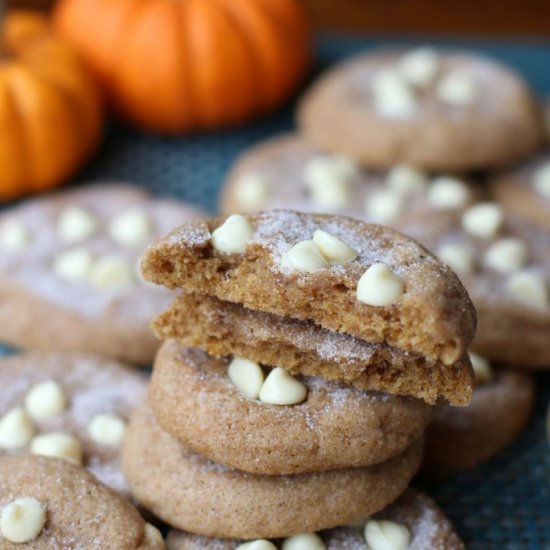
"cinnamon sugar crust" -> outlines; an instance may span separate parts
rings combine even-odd
[[[409,488],[404,494],[386,508],[372,517],[392,521],[405,525],[409,530],[411,537],[407,550],[464,550],[465,546],[456,533],[452,524],[443,512],[429,496],[416,490]],[[212,539],[189,534],[179,531],[173,530],[168,534],[167,543],[167,550],[233,550],[244,541],[221,539]],[[366,550],[363,528],[340,527],[327,531],[323,531],[319,533],[328,550]]]
[[[227,375],[228,359],[214,359],[202,350],[183,347],[174,340],[163,343],[156,360],[149,395],[150,403],[159,424],[190,449],[226,466],[260,475],[281,475],[323,471],[364,466],[385,461],[401,453],[420,437],[434,416],[435,408],[419,400],[360,390],[329,382],[320,377],[298,377],[308,390],[307,399],[302,403],[291,406],[268,405],[257,400],[250,400],[241,395]]]
[[[60,459],[32,456],[0,456],[0,509],[19,497],[33,497],[40,501],[46,510],[46,524],[36,539],[23,546],[35,550],[50,550],[56,548],[112,548],[132,550],[161,550],[163,546],[160,541],[151,541],[148,537],[145,523],[135,508],[123,497],[103,485],[92,475],[83,468]],[[3,550],[19,550],[23,545],[1,538],[0,545]]]
[[[265,365],[281,366],[291,373],[307,376],[318,376],[365,390],[374,390],[396,395],[413,396],[433,405],[442,397],[453,405],[468,405],[472,394],[473,372],[467,355],[451,365],[426,360],[424,356],[382,344],[372,344],[346,334],[329,331],[311,322],[252,310],[235,303],[220,300],[212,296],[183,293],[167,309],[153,321],[152,326],[157,337],[163,340],[174,338],[186,346],[198,347],[217,357],[233,355],[248,358]]]
[[[147,378],[136,370],[114,361],[87,354],[52,352],[30,352],[25,354],[0,359],[0,418],[12,408],[24,406],[26,393],[36,384],[51,380],[60,386],[67,400],[67,408],[59,414],[33,422],[37,435],[55,432],[71,433],[81,442],[83,449],[83,463],[100,481],[127,496],[128,487],[120,467],[120,448],[97,443],[91,437],[87,428],[96,414],[114,414],[124,421],[128,420],[135,404],[145,397],[147,390]],[[28,453],[30,449],[26,447],[17,451],[17,454]],[[0,456],[7,451],[0,450]]]
[[[439,75],[456,71],[465,71],[475,79],[477,92],[473,101],[465,106],[448,105],[436,98],[435,82],[418,92],[418,107],[405,116],[386,117],[375,109],[372,96],[372,83],[377,73],[395,65],[406,51],[388,50],[362,54],[338,64],[323,74],[310,88],[300,101],[297,117],[300,131],[311,141],[327,150],[347,154],[370,166],[387,167],[398,162],[407,162],[429,170],[462,172],[499,167],[527,157],[542,146],[545,136],[540,106],[521,76],[493,60],[462,52],[440,52]]]
[[[454,273],[416,242],[387,227],[368,224],[344,217],[283,211],[275,211],[246,216],[255,232],[242,254],[223,254],[215,250],[210,241],[212,231],[223,223],[223,219],[206,220],[184,224],[147,249],[141,268],[147,280],[172,288],[182,288],[191,292],[213,295],[220,299],[241,304],[248,308],[314,322],[330,330],[346,333],[373,343],[385,343],[450,365],[463,357],[475,331],[476,320],[475,311],[464,288]],[[289,269],[281,264],[282,255],[299,241],[310,239],[316,229],[321,229],[342,240],[357,251],[358,256],[354,261],[309,273]],[[396,304],[384,307],[367,305],[356,298],[357,283],[368,267],[377,262],[383,262],[405,282],[405,291]]]
[[[149,407],[143,404],[135,412],[130,423],[123,450],[123,467],[134,497],[158,517],[173,527],[205,536],[248,539],[263,538],[274,538],[335,527],[370,515],[383,508],[405,491],[421,460],[423,442],[419,441],[402,454],[383,463],[367,467],[289,476],[260,476],[226,468],[191,452],[158,425]]]

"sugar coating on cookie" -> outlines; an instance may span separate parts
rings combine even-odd
[[[135,412],[129,425],[123,451],[124,470],[135,498],[160,518],[181,529],[189,529],[206,536],[224,536],[249,540],[282,537],[329,528],[378,511],[404,491],[420,461],[421,443],[416,443],[404,453],[386,462],[369,467],[333,470],[328,472],[281,477],[254,475],[223,467],[189,451],[155,422],[152,412],[147,407],[140,407]],[[329,498],[335,492],[339,493],[339,499]],[[249,506],[252,498],[255,506]],[[182,486],[189,488],[181,492]]]
[[[234,381],[234,365],[252,367],[255,374],[259,368],[257,364],[243,359],[217,359],[198,349],[183,347],[172,339],[161,346],[154,368],[150,391],[150,403],[159,424],[193,450],[215,461],[243,471],[269,475],[292,474],[368,465],[385,460],[403,451],[421,436],[434,414],[434,408],[419,400],[357,389],[325,380],[319,376],[295,376],[290,391],[285,384],[267,394],[262,378],[254,389],[255,399],[243,394]]]
[[[233,257],[220,253],[212,246],[211,236],[226,220],[218,219],[184,225],[147,249],[143,264],[143,272],[146,279],[171,288],[177,287],[239,303],[252,309],[303,319],[309,319],[326,328],[347,333],[371,342],[383,341],[409,351],[415,351],[433,359],[438,358],[448,364],[461,358],[473,334],[475,314],[465,291],[454,274],[415,242],[387,228],[366,224],[349,218],[298,213],[287,210],[245,216],[252,230],[243,252]],[[322,266],[322,254],[314,255],[308,242],[308,256],[297,255],[306,263],[307,270],[291,268],[284,259],[300,243],[305,243],[318,230],[325,231],[353,249],[358,257],[346,263],[330,266]],[[384,306],[374,306],[357,299],[358,282],[374,263],[383,263],[404,284],[400,299]],[[427,315],[417,315],[420,310],[427,311]],[[336,316],[335,311],[345,312]]]
[[[422,355],[403,351],[381,343],[375,344],[344,334],[324,329],[310,322],[251,310],[240,305],[201,294],[182,294],[174,300],[170,307],[153,321],[152,327],[159,340],[175,339],[186,346],[197,347],[217,357],[235,355],[239,358],[245,356],[255,363],[254,369],[259,369],[258,364],[281,366],[294,375],[317,376],[364,390],[375,390],[395,395],[414,396],[432,405],[442,398],[455,405],[465,405],[470,401],[473,373],[466,357],[451,365],[427,361]],[[251,376],[245,380],[256,381],[254,386],[259,393],[264,378]]]
[[[403,527],[409,532],[410,538],[407,550],[425,550],[429,548],[445,548],[445,550],[464,550],[465,546],[456,533],[452,524],[431,498],[424,494],[410,488],[387,508],[374,515],[374,521],[381,522],[390,522]],[[315,535],[315,543],[319,545],[318,538],[324,546],[315,546],[330,550],[363,550],[367,547],[364,535],[364,529],[367,519],[360,521],[355,521],[353,526],[340,527],[310,535]],[[208,538],[176,530],[171,530],[167,538],[167,550],[202,550],[208,548],[212,550],[233,550],[241,544],[248,544],[244,541],[216,538]],[[282,543],[284,545],[289,538],[285,538]],[[393,546],[382,546],[384,550]]]
[[[523,430],[531,415],[535,398],[535,388],[532,377],[528,374],[512,370],[494,368],[483,356],[471,353],[472,362],[476,376],[476,389],[469,407],[460,409],[445,406],[437,413],[434,422],[428,427],[425,454],[422,469],[427,476],[440,477],[453,472],[471,468],[488,459],[512,443]]]
[[[527,85],[518,74],[492,60],[467,53],[422,49],[409,51],[383,50],[358,56],[337,64],[319,77],[305,94],[298,108],[298,122],[301,132],[313,143],[328,151],[340,151],[367,166],[388,168],[393,164],[404,162],[429,170],[462,172],[501,166],[527,157],[536,151],[543,141],[544,130],[537,102]]]
[[[4,548],[26,543],[38,550],[73,547],[86,548],[132,548],[146,550],[161,550],[164,546],[161,536],[155,539],[148,536],[148,528],[136,509],[125,499],[103,485],[82,467],[56,459],[26,455],[22,456],[0,456],[0,545]]]
[[[146,380],[142,375],[116,362],[84,354],[44,353],[37,352],[0,359],[0,454],[32,454],[59,458],[85,466],[103,482],[117,490],[126,493],[127,486],[119,465],[119,451],[124,437],[126,422],[136,402],[144,397],[146,389]]]
[[[106,184],[75,188],[28,200],[2,212],[0,216],[0,287],[5,298],[0,316],[0,337],[4,342],[20,347],[74,351],[85,350],[138,363],[150,362],[158,345],[148,329],[148,321],[170,301],[169,293],[144,282],[134,267],[144,247],[183,220],[197,218],[198,212],[175,201],[155,199],[145,192],[132,186],[119,184]],[[49,322],[36,324],[37,318],[47,318]]]

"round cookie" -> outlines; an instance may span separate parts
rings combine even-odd
[[[398,162],[406,162],[435,171],[465,171],[494,168],[529,156],[543,143],[544,131],[539,105],[519,75],[490,59],[459,52],[441,52],[426,48],[406,52],[386,50],[361,55],[337,65],[319,78],[302,99],[298,112],[299,127],[308,139],[327,150],[346,154],[369,166],[388,167]]]
[[[422,453],[422,442],[417,442],[406,452],[384,463],[368,467],[292,476],[259,476],[226,468],[191,452],[158,426],[149,407],[142,406],[136,410],[129,426],[123,449],[123,467],[134,497],[143,505],[164,521],[179,529],[213,537],[220,536],[232,538],[271,538],[334,527],[371,514],[381,509],[404,491],[419,465]]]
[[[550,349],[548,342],[550,327],[550,240],[546,230],[524,219],[509,213],[496,202],[486,201],[445,215],[434,212],[425,216],[412,215],[401,220],[400,229],[418,240],[456,271],[476,307],[478,322],[478,328],[471,349],[492,360],[519,368],[550,368]]]
[[[46,350],[86,351],[142,364],[151,362],[158,345],[148,326],[150,319],[170,302],[170,295],[165,290],[143,282],[139,273],[139,259],[146,245],[182,222],[199,217],[199,213],[193,209],[173,201],[154,199],[145,191],[122,184],[105,184],[82,187],[26,201],[0,213],[0,340],[14,346]]]
[[[212,295],[222,300],[238,303],[250,309],[311,321],[327,329],[351,335],[372,343],[383,343],[451,365],[462,358],[475,331],[475,311],[465,290],[454,273],[415,241],[385,226],[369,224],[348,217],[278,210],[227,218],[217,218],[184,224],[147,249],[142,265],[143,276],[151,282],[193,293]],[[373,283],[382,272],[390,284]],[[225,239],[231,246],[237,240],[239,248],[225,248]],[[366,279],[361,279],[373,265],[378,265]],[[324,246],[327,257],[323,257],[320,246]]]
[[[492,191],[497,201],[509,212],[522,217],[542,227],[546,232],[550,234],[550,152],[546,152],[535,159],[523,165],[493,178],[490,183]]]
[[[468,180],[451,175],[433,175],[407,164],[397,164],[386,170],[375,170],[360,166],[347,157],[324,151],[295,134],[288,134],[269,139],[248,149],[237,159],[225,181],[220,199],[220,211],[224,214],[272,209],[288,208],[304,212],[322,212],[344,214],[373,223],[382,223],[388,225],[398,225],[401,217],[417,211],[424,213],[428,207],[445,211],[464,207],[485,196],[481,186],[468,185]]]
[[[272,475],[291,474],[366,466],[384,461],[404,451],[420,438],[433,417],[435,409],[420,400],[364,391],[329,382],[321,378],[299,378],[308,390],[305,402],[290,406],[270,405],[243,397],[228,376],[229,359],[215,359],[199,349],[181,347],[174,339],[164,343],[157,356],[150,389],[150,402],[158,423],[190,449],[226,466],[257,474]]]
[[[384,520],[394,522],[407,528],[410,536],[407,550],[464,550],[465,546],[456,533],[452,524],[431,498],[424,494],[410,488],[387,508],[374,515],[374,520]],[[223,539],[211,539],[186,533],[180,531],[172,530],[167,537],[167,550],[235,550],[243,541]],[[364,528],[347,526],[318,533],[328,550],[366,550],[367,546],[364,535]],[[275,546],[280,548],[282,541],[274,541]]]
[[[490,188],[449,177],[428,178],[427,174],[400,167],[390,171],[383,179],[363,169],[355,169],[358,180],[349,180],[347,184],[352,188],[346,211],[355,216],[388,224],[418,240],[455,270],[467,288],[477,308],[479,328],[472,348],[497,361],[534,368],[550,367],[550,349],[546,343],[550,325],[549,295],[550,279],[550,241],[546,224],[549,218],[544,200],[537,199],[527,186],[509,176],[496,180]],[[345,185],[338,177],[338,157],[320,153],[297,138],[285,137],[276,139],[246,153],[231,172],[222,200],[222,209],[233,208],[240,195],[235,191],[250,177],[261,178],[269,190],[264,201],[268,207],[275,204],[279,187],[286,189],[284,179],[291,181],[296,197],[303,193],[308,163],[319,159],[325,169],[317,177],[326,188]],[[493,201],[492,190],[500,200],[494,233],[485,213],[467,214],[478,235],[473,235],[464,229],[462,218],[470,207]],[[521,299],[524,285],[537,287],[535,297]],[[291,203],[290,207],[303,208],[304,200],[308,201],[306,210],[312,210],[311,197],[305,194],[301,202]],[[379,207],[370,210],[370,219],[365,210],[365,204]],[[519,338],[530,351],[516,344]],[[491,233],[485,236],[478,233],[485,228]],[[517,216],[519,208],[526,217]]]
[[[84,465],[103,483],[124,494],[128,494],[128,487],[120,466],[120,451],[127,421],[136,403],[143,399],[147,390],[147,380],[145,376],[116,362],[90,355],[49,352],[34,352],[0,359],[0,454],[55,453],[70,457]],[[60,437],[50,434],[65,434]]]
[[[16,550],[22,548],[31,548],[35,550],[50,550],[54,548],[124,548],[130,550],[161,550],[165,546],[159,531],[145,522],[129,502],[113,491],[104,486],[93,476],[79,466],[58,459],[30,456],[2,456],[0,460],[0,547],[4,550]]]
[[[426,475],[439,477],[460,470],[471,468],[488,459],[513,442],[524,428],[533,410],[535,395],[535,387],[531,376],[525,373],[502,369],[493,371],[483,360],[482,372],[477,375],[478,381],[470,406],[465,408],[443,407],[438,413],[426,433],[426,446],[422,469]]]

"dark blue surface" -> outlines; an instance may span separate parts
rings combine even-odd
[[[536,413],[529,427],[513,447],[486,464],[473,471],[456,475],[444,483],[428,485],[429,491],[444,508],[471,550],[500,549],[535,549],[550,548],[550,453],[545,434],[545,413],[550,393],[550,374],[536,377],[539,386]],[[283,112],[241,129],[185,138],[159,138],[118,126],[112,127],[98,157],[80,176],[79,180],[112,179],[132,181],[150,189],[159,195],[179,197],[214,212],[219,188],[226,170],[243,149],[261,139],[292,128],[292,109],[289,105]],[[550,95],[550,42],[505,44],[479,40],[474,42],[458,41],[433,41],[433,43],[466,48],[490,55],[515,67],[524,75],[542,97]],[[319,61],[317,70],[345,56],[384,43],[383,39],[327,37],[318,44]],[[400,40],[408,45],[416,42]],[[389,44],[397,41],[387,38]]]

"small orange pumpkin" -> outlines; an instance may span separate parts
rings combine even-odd
[[[95,71],[118,111],[139,125],[159,132],[177,132],[235,124],[272,109],[287,97],[304,74],[309,59],[309,30],[303,11],[296,0],[60,0],[54,14],[54,21],[61,34],[79,50]]]
[[[96,147],[101,136],[102,113],[98,91],[88,71],[70,48],[53,35],[45,17],[35,13],[22,11],[9,13],[5,18],[0,38],[0,200],[8,200],[57,186],[80,166],[83,161]]]

